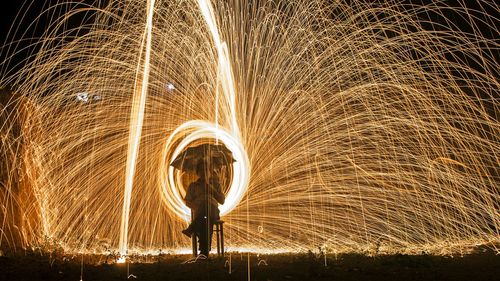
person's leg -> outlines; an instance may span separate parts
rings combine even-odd
[[[205,219],[202,226],[199,237],[200,253],[208,257],[211,248],[211,244],[213,229],[213,225],[209,220]]]
[[[207,219],[203,219],[202,223],[200,225],[198,238],[200,254],[202,254],[208,257],[208,251],[209,253],[208,246],[208,238],[207,223]]]

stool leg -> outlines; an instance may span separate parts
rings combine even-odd
[[[216,232],[217,248],[217,253],[219,257],[220,255],[220,244],[219,229],[219,224],[216,224]]]
[[[192,246],[193,256],[196,257],[197,257],[197,238],[195,233],[193,233],[191,237],[192,239]]]
[[[221,252],[223,258],[224,256],[224,243],[223,228],[223,224],[220,224],[220,232],[221,248]]]

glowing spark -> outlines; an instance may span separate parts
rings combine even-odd
[[[171,83],[167,83],[165,87],[166,87],[166,90],[171,92],[171,91],[175,90],[175,86]]]
[[[88,93],[84,92],[80,93],[79,92],[76,96],[76,98],[78,101],[87,102],[88,102],[89,98],[88,97]]]

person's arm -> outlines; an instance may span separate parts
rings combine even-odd
[[[184,199],[184,200],[186,204],[189,208],[193,208],[193,204],[195,199],[194,196],[194,185],[195,184],[191,183],[188,188],[188,190]]]
[[[221,186],[218,180],[213,178],[212,178],[211,182],[212,192],[214,197],[219,204],[224,204],[225,200],[225,196],[222,192],[221,190]]]

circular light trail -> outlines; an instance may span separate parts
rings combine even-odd
[[[233,163],[233,175],[230,187],[226,197],[225,203],[219,207],[221,216],[226,215],[237,206],[245,194],[248,186],[250,167],[248,157],[246,152],[239,140],[226,131],[208,122],[199,120],[194,120],[185,123],[178,127],[171,135],[168,139],[164,149],[162,166],[160,170],[162,197],[167,206],[176,214],[187,221],[190,219],[190,208],[185,205],[184,200],[176,183],[180,180],[176,178],[175,169],[170,164],[178,155],[192,143],[197,140],[204,139],[216,139],[224,143],[229,150],[233,153],[233,158],[237,161]]]

